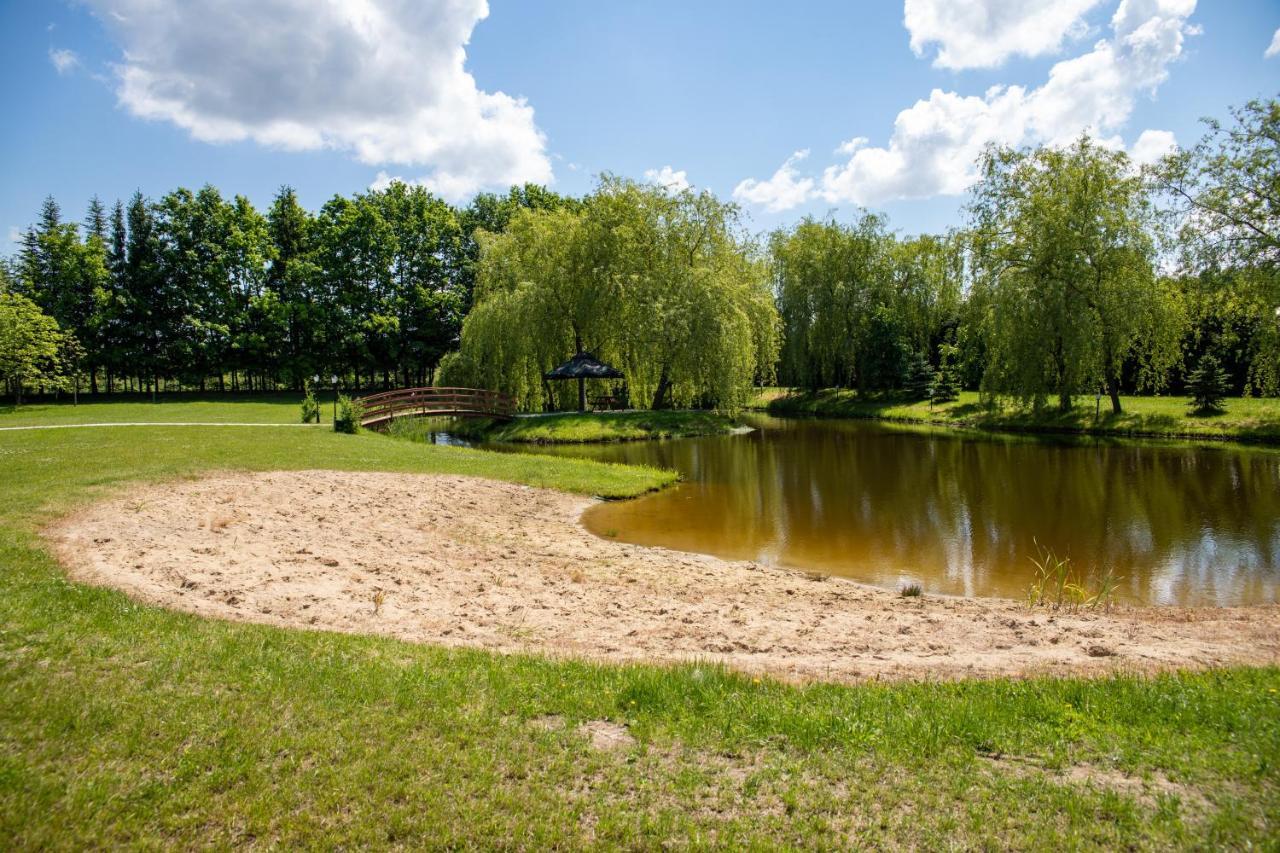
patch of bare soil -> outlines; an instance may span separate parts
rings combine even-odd
[[[389,635],[407,640],[618,661],[710,660],[787,679],[852,680],[1096,673],[1280,662],[1280,608],[1134,608],[1111,613],[1054,613],[1003,600],[936,597],[910,598],[838,578],[815,584],[800,572],[603,540],[584,531],[577,519],[591,500],[547,490],[475,478],[405,474],[307,471],[223,474],[132,490],[68,517],[46,531],[75,579],[119,588],[140,599],[203,615],[281,625]]]

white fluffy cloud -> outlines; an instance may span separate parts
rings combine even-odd
[[[210,0],[197,4],[165,0],[87,0],[123,49],[117,70],[119,103],[138,117],[173,122],[204,142],[252,141],[289,150],[332,148],[347,151],[363,163],[425,169],[419,182],[450,198],[461,198],[483,187],[552,180],[552,168],[530,104],[502,92],[482,92],[465,68],[465,47],[476,24],[489,14],[485,0]]]
[[[733,197],[737,200],[747,203],[764,206],[769,212],[777,212],[797,206],[805,201],[813,191],[815,181],[810,178],[800,178],[795,168],[796,164],[806,158],[810,152],[806,149],[794,152],[768,180],[761,181],[749,178],[740,182],[733,191]]]
[[[997,67],[1012,56],[1037,57],[1059,51],[1067,39],[1082,37],[1088,30],[1084,16],[1102,0],[969,0],[963,3],[952,0],[905,0],[904,23],[910,35],[910,46],[917,56],[924,56],[931,45],[939,45],[933,64],[938,67],[956,69]]]
[[[59,75],[64,75],[69,73],[75,69],[79,64],[79,58],[72,50],[66,49],[50,49],[48,54],[50,61]]]
[[[677,192],[687,189],[691,186],[685,170],[674,170],[669,164],[659,169],[649,169],[644,172],[644,178],[650,182]]]
[[[1153,164],[1162,157],[1176,150],[1177,144],[1175,136],[1171,131],[1149,129],[1142,132],[1131,147],[1129,153],[1134,162],[1143,165]]]
[[[1119,135],[1140,95],[1153,93],[1168,75],[1168,67],[1181,55],[1185,39],[1197,30],[1186,21],[1195,8],[1195,0],[1121,0],[1112,18],[1110,38],[1098,41],[1088,53],[1056,63],[1040,87],[996,86],[979,95],[962,95],[937,89],[897,115],[887,147],[875,147],[862,137],[844,143],[837,152],[846,159],[824,170],[819,184],[796,174],[789,159],[773,180],[785,173],[787,185],[794,189],[809,183],[809,190],[759,199],[741,195],[742,200],[766,204],[772,212],[796,206],[811,198],[870,205],[894,200],[963,193],[976,179],[975,162],[985,145],[1064,144],[1085,130],[1113,147],[1123,147]],[[1142,150],[1153,151],[1162,138],[1150,135]],[[750,179],[738,185],[753,190],[766,186]]]
[[[1269,46],[1264,53],[1264,58],[1271,58],[1280,55],[1280,28],[1278,28],[1274,34]]]

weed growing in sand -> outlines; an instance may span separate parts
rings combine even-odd
[[[382,590],[377,590],[372,597],[375,616],[379,615],[382,606],[385,600],[385,592]]]
[[[910,583],[902,587],[899,592],[900,596],[905,598],[922,597],[924,591],[920,583]]]
[[[1076,611],[1083,607],[1110,609],[1114,602],[1114,596],[1121,578],[1115,574],[1114,568],[1108,568],[1099,579],[1099,585],[1096,591],[1091,590],[1086,580],[1077,576],[1072,567],[1070,557],[1058,557],[1052,549],[1043,547],[1036,541],[1039,556],[1030,558],[1036,567],[1036,578],[1029,586],[1027,594],[1028,607],[1047,606],[1054,610],[1065,609]]]

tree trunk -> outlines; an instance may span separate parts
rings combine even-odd
[[[651,409],[657,410],[666,408],[668,404],[667,399],[671,384],[667,369],[664,365],[651,405]]]
[[[1118,415],[1122,413],[1122,408],[1120,399],[1118,378],[1112,377],[1107,380],[1107,391],[1111,401],[1113,414]]]

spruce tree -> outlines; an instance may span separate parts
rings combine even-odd
[[[1222,403],[1229,390],[1229,380],[1218,359],[1210,352],[1206,352],[1200,359],[1196,367],[1187,377],[1187,388],[1192,397],[1193,411],[1198,414],[1210,414],[1224,411]]]
[[[943,344],[939,346],[939,368],[935,375],[932,393],[932,401],[936,403],[950,402],[958,399],[960,391],[955,369],[951,363],[956,351],[955,345]]]
[[[905,389],[909,398],[913,400],[922,400],[929,399],[933,392],[934,374],[928,360],[923,353],[916,352],[910,359],[908,363]]]

